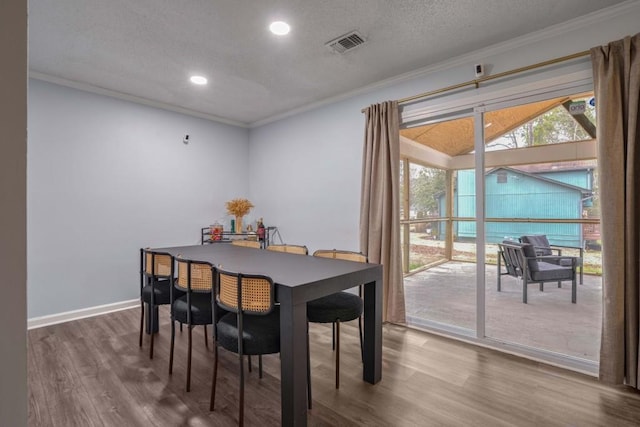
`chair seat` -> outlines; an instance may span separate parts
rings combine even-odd
[[[539,271],[532,271],[531,276],[533,281],[541,280],[542,281],[565,280],[572,280],[574,276],[573,269],[570,267],[565,267],[550,263],[544,262],[538,262],[538,267]]]
[[[243,316],[243,353],[247,355],[274,354],[280,352],[280,320],[279,311],[276,306],[272,312],[264,316],[247,315]],[[238,351],[238,340],[237,317],[237,313],[228,313],[221,317],[216,327],[217,339],[219,345],[228,350],[237,353]]]
[[[564,258],[559,260],[559,265],[567,267],[571,267],[573,262],[572,263],[572,259],[568,259]],[[576,267],[580,267],[583,265],[583,261],[582,258],[578,257],[575,259],[576,263]]]
[[[154,285],[155,294],[154,297],[154,303],[157,305],[170,304],[170,291],[171,281],[168,279],[163,279],[161,280],[157,280]],[[141,295],[144,303],[151,304],[151,292],[152,288],[150,284],[143,287]],[[177,290],[173,290],[177,292],[176,297],[184,295],[184,292]]]
[[[317,323],[332,323],[339,319],[342,322],[358,319],[363,312],[363,301],[359,296],[348,292],[338,292],[312,301],[307,303],[307,318],[310,322]]]
[[[212,324],[212,308],[211,293],[191,293],[191,325],[203,325]],[[181,323],[187,323],[187,314],[188,310],[187,297],[188,296],[184,295],[174,301],[173,306],[174,316],[175,320]]]

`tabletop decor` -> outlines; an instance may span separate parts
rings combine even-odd
[[[250,212],[250,211],[254,206],[248,199],[242,198],[237,198],[226,202],[227,213],[235,216],[235,229],[236,233],[242,233],[242,217]]]

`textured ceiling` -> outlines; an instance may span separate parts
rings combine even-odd
[[[29,62],[34,76],[54,80],[65,80],[81,86],[88,85],[243,124],[255,123],[371,84],[617,4],[622,0],[340,0],[300,0],[294,1],[234,0],[29,0]],[[331,53],[323,44],[352,30],[357,30],[368,39],[368,43],[342,55]],[[279,37],[268,32],[267,27],[272,20],[286,20],[293,27],[289,36]],[[194,72],[210,78],[207,87],[195,87],[187,79]]]

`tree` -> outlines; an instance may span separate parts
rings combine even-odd
[[[438,205],[437,194],[445,191],[446,187],[446,173],[444,170],[431,168],[420,168],[411,181],[411,185],[410,202],[412,207],[416,209],[419,217],[429,216],[435,214],[438,210]]]
[[[588,134],[564,107],[561,105],[537,117],[512,131],[505,134],[490,144],[491,146],[500,145],[510,148],[518,148],[530,146],[542,145],[587,139],[591,138]],[[585,112],[585,116],[593,123],[595,123],[595,109],[589,106]]]

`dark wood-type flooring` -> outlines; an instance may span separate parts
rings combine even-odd
[[[610,388],[590,377],[395,325],[384,325],[383,380],[375,386],[363,382],[355,321],[342,326],[341,389],[334,389],[334,367],[330,326],[311,324],[312,379],[314,398],[308,420],[310,426],[640,426],[640,394],[623,387]],[[173,376],[168,375],[170,332],[167,310],[161,310],[160,333],[156,336],[154,360],[148,359],[148,335],[142,350],[138,346],[139,308],[28,331],[29,426],[228,426],[237,424],[238,378],[237,355],[222,350],[215,413],[208,410],[213,351],[205,347],[202,327],[195,328],[191,392],[185,393],[187,331],[178,332]],[[247,375],[245,423],[254,426],[274,426],[280,424],[279,359],[276,355],[265,357],[264,378],[259,380],[255,358],[253,373]]]

